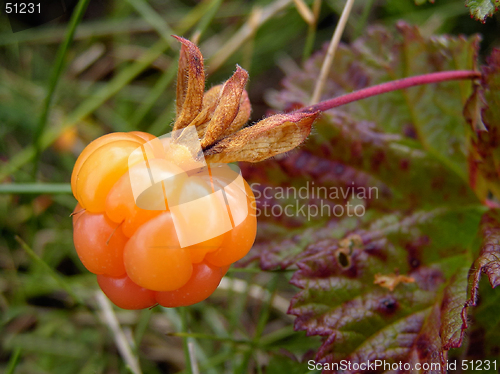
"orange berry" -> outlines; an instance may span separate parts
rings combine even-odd
[[[231,264],[245,256],[253,244],[256,233],[255,199],[250,188],[240,175],[224,165],[211,165],[207,168],[198,160],[193,160],[190,149],[171,143],[171,139],[158,139],[148,133],[137,132],[108,134],[91,143],[82,153],[76,162],[71,182],[73,192],[78,201],[73,218],[75,248],[82,262],[88,270],[98,275],[98,283],[103,291],[116,305],[125,309],[140,309],[152,306],[157,302],[168,307],[190,305],[206,299],[215,290]]]
[[[207,254],[208,253],[216,251],[220,248],[224,238],[224,234],[203,242],[186,247],[187,250],[189,250],[191,260],[193,264],[197,264],[202,262]]]
[[[112,133],[102,136],[95,140],[90,143],[82,152],[77,159],[72,173],[71,180],[71,187],[74,195],[77,200],[79,200],[76,187],[77,181],[79,177],[80,170],[83,165],[92,154],[94,152],[99,148],[104,145],[108,143],[120,140],[132,141],[136,141],[140,144],[142,140],[138,136],[120,132],[115,132],[117,133]]]
[[[98,275],[97,278],[98,283],[101,289],[112,302],[119,307],[125,309],[134,310],[148,308],[156,304],[155,295],[153,291],[141,287],[136,284],[126,275],[119,278],[115,278],[103,275]]]
[[[118,224],[111,221],[103,214],[96,214],[85,211],[81,211],[81,207],[78,204],[74,211],[79,213],[73,216],[73,223],[74,233],[73,238],[75,247],[78,255],[84,266],[91,272],[97,274],[104,274],[117,277],[125,274],[125,269],[123,261],[123,252],[127,239],[120,230],[117,230]]]
[[[189,251],[181,247],[178,241],[170,212],[163,212],[140,227],[129,240],[125,247],[124,254],[125,267],[128,275],[134,283],[146,288],[157,291],[172,291],[184,285],[190,279],[192,272],[192,266]]]
[[[104,145],[93,152],[82,166],[79,175],[76,186],[76,192],[78,196],[80,204],[89,211],[94,212],[100,212],[104,211],[106,197],[113,186],[124,173],[128,170],[130,154],[140,146],[136,142],[130,141],[117,141]]]
[[[228,201],[233,201],[231,206],[237,208],[232,210],[233,217],[242,215],[236,209],[241,209],[245,210],[244,204],[246,204],[247,217],[242,222],[224,235],[223,241],[219,249],[215,252],[209,253],[205,256],[206,261],[216,266],[227,266],[243,258],[249,251],[253,245],[255,239],[257,227],[255,204],[255,198],[251,189],[245,181],[246,201],[235,201],[235,196],[240,195],[239,187],[234,186],[234,188],[226,187],[226,194]]]
[[[169,307],[188,306],[202,301],[209,297],[217,288],[224,274],[222,269],[206,263],[202,263],[193,265],[193,274],[187,283],[183,286],[173,291],[163,292],[156,292],[156,301],[161,305],[165,307]]]

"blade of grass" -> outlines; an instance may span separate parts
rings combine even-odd
[[[260,340],[265,327],[270,315],[271,307],[273,304],[273,300],[276,295],[276,291],[278,284],[279,276],[274,274],[272,278],[268,285],[268,297],[265,303],[263,304],[258,323],[256,329],[255,335],[253,340],[255,344],[259,345]]]
[[[180,311],[179,308],[168,308],[160,307],[166,316],[173,327],[178,331],[182,330],[182,319],[180,315]],[[196,350],[196,353],[198,357],[199,362],[203,364],[208,360],[205,352],[201,345],[197,341],[193,339],[192,342]],[[177,333],[167,334],[173,336],[177,334],[182,334],[182,331]],[[183,369],[182,373],[186,372]]]
[[[163,92],[176,76],[177,70],[177,64],[172,64],[162,75],[156,83],[148,96],[135,113],[130,121],[130,125],[132,128],[136,128],[146,115],[150,111],[154,104],[159,98]],[[223,0],[212,0],[208,2],[209,7],[207,11],[200,20],[193,34],[192,40],[199,39],[215,16]],[[161,121],[158,125],[162,125]],[[155,131],[159,132],[155,127]],[[169,124],[167,120],[167,124]]]
[[[73,40],[82,40],[120,34],[125,34],[148,33],[154,30],[152,26],[144,20],[130,17],[130,18],[116,20],[92,21],[86,22],[79,26]],[[18,43],[43,44],[59,43],[63,40],[65,28],[58,26],[53,27],[49,27],[30,29],[26,30],[21,33],[4,32],[0,33],[0,46],[13,45]],[[170,10],[167,14],[163,15],[169,24],[175,25],[174,30],[189,29],[203,16],[209,12],[210,2],[205,2],[201,3],[190,12],[186,17],[185,11],[174,9]],[[235,5],[229,4],[215,13],[215,18],[220,19],[240,17],[246,14],[246,5],[239,4]]]
[[[313,13],[305,3],[304,0],[294,0],[295,6],[298,12],[307,24],[311,25],[315,23],[315,18]]]
[[[32,183],[22,184],[0,184],[0,194],[72,194],[70,183]]]
[[[144,0],[126,0],[156,31],[160,36],[169,46],[173,47],[173,40],[171,36],[174,32],[162,17]]]
[[[93,38],[98,38],[122,34],[148,33],[153,31],[153,27],[143,19],[129,17],[115,20],[95,21],[91,21],[81,24],[74,36],[74,40],[83,40]],[[39,28],[26,30],[21,33],[12,34],[12,32],[0,34],[0,46],[11,45],[17,43],[28,44],[47,44],[60,43],[63,38],[61,35],[65,30],[61,27]],[[167,18],[175,20],[179,18],[179,14],[173,13]]]
[[[257,372],[257,374],[263,374],[261,364],[260,366],[259,361],[258,352],[256,351],[253,352],[253,357],[256,364],[255,364]]]
[[[71,17],[65,38],[63,42],[58,49],[52,71],[49,80],[49,87],[44,102],[41,115],[34,133],[35,154],[34,163],[34,180],[37,174],[39,157],[42,150],[42,146],[40,143],[40,139],[46,127],[51,105],[56,88],[64,68],[66,55],[71,44],[77,27],[81,21],[86,10],[90,0],[79,0],[75,9]]]
[[[221,281],[218,290],[224,290],[233,291],[237,293],[244,294],[256,300],[261,300],[266,297],[269,297],[269,291],[256,284],[249,285],[249,283],[243,280],[234,278],[229,280],[226,275]],[[286,314],[289,307],[289,302],[290,301],[279,295],[276,295],[273,299],[272,306],[277,310],[283,313],[285,317],[293,318],[287,314]]]
[[[221,336],[200,333],[177,332],[179,333],[171,333],[167,335],[171,336],[175,336],[179,337],[188,338],[204,339],[209,340],[218,341],[235,345],[240,345],[255,346],[254,342],[251,340],[236,339],[229,337],[219,337]]]
[[[170,131],[173,125],[173,121],[175,116],[175,101],[172,101],[164,110],[153,123],[148,127],[147,132],[158,136],[162,135],[167,132]]]
[[[240,319],[244,312],[252,293],[251,290],[250,282],[246,282],[240,279],[232,278],[231,286],[237,289],[239,285],[242,290],[238,291],[242,294],[236,298],[236,302],[232,309],[230,316],[230,332],[233,336],[238,332],[237,328],[245,333],[247,332],[243,329],[242,330]],[[241,349],[237,359],[233,361],[232,366],[233,371],[235,374],[240,373],[244,373],[248,365],[249,356],[253,350],[251,346],[245,349]],[[261,301],[265,299],[266,292],[262,292],[260,296],[257,300]],[[253,282],[255,275],[252,275],[251,282]]]
[[[313,6],[314,22],[308,25],[308,30],[303,52],[302,61],[305,62],[310,56],[312,52],[314,46],[314,42],[316,37],[317,25],[319,17],[319,12],[320,14],[322,0],[315,0]]]
[[[16,235],[15,239],[32,259],[36,263],[42,267],[58,284],[62,288],[79,304],[86,305],[83,301],[72,289],[63,279],[58,273],[57,273],[30,248],[20,237]]]
[[[185,371],[189,374],[193,374],[193,369],[191,361],[191,357],[189,349],[188,341],[188,337],[184,335],[183,340],[183,346],[185,358],[185,363],[186,367]],[[187,307],[181,307],[180,309],[181,321],[181,332],[183,333],[187,333],[188,325],[188,312]]]
[[[117,93],[127,84],[143,71],[167,49],[168,45],[162,40],[151,47],[147,52],[131,65],[124,69],[117,75],[106,85],[100,89],[78,106],[67,118],[64,124],[60,127],[56,129],[49,129],[42,134],[40,144],[41,150],[43,150],[52,144],[64,130],[73,126],[95,110],[105,102]],[[31,160],[36,156],[36,150],[34,146],[30,145],[12,157],[10,161],[0,170],[0,181],[2,181],[7,177]]]
[[[147,309],[142,311],[140,316],[139,321],[135,329],[135,344],[136,352],[134,353],[138,354],[138,350],[140,346],[140,344],[148,326],[152,312],[152,309]]]
[[[254,30],[243,47],[243,53],[242,66],[251,74],[251,65],[255,47],[255,36],[259,26],[258,24],[260,19],[262,15],[262,9],[259,7],[254,7],[249,19],[250,28]],[[247,91],[250,87],[250,81],[247,85]]]
[[[364,6],[363,11],[361,15],[356,23],[356,25],[354,33],[354,39],[356,39],[361,36],[363,32],[366,27],[368,19],[372,11],[374,4],[374,0],[367,0],[366,4]]]
[[[165,41],[161,40],[157,42],[135,62],[120,72],[111,81],[82,103],[69,115],[63,125],[56,129],[49,129],[43,133],[40,140],[41,150],[43,150],[50,146],[60,135],[65,130],[73,126],[91,113],[121,90],[124,86],[130,82],[141,73],[163,53],[170,47]],[[13,173],[33,159],[36,154],[34,145],[30,145],[12,157],[8,163],[0,169],[0,182],[4,180]],[[202,3],[196,7],[185,17],[186,22],[182,22],[182,28],[176,29],[175,33],[182,34],[194,25],[203,15],[202,10],[206,8],[206,4]]]
[[[321,69],[320,75],[317,80],[313,95],[311,100],[311,104],[316,104],[320,99],[326,80],[329,71],[335,55],[335,52],[337,48],[346,25],[353,5],[355,0],[346,0],[346,2],[340,18],[336,27],[329,46],[327,52],[326,56]]]
[[[188,351],[190,358],[190,363],[192,371],[193,374],[200,374],[199,369],[196,358],[195,347],[195,346],[194,342],[189,340],[189,337],[188,339]]]
[[[263,301],[259,318],[255,331],[253,341],[254,345],[259,346],[260,339],[269,318],[272,302],[275,295],[278,283],[278,275],[274,275],[271,280],[268,284],[268,290],[267,297],[262,299]],[[249,362],[255,350],[248,350],[244,352],[244,356],[241,365],[234,373],[238,373],[245,374],[249,366]]]
[[[251,287],[249,283],[242,280],[236,278],[232,276],[233,277],[224,277],[221,281],[219,285],[219,289],[224,289],[224,284],[229,286],[230,291],[236,291],[236,295],[231,295],[230,300],[232,300],[232,307],[229,311],[229,331],[232,336],[236,335],[236,331],[242,328],[241,323],[241,317],[244,313],[249,300],[251,298],[250,287]]]
[[[210,5],[209,1],[201,1],[197,6],[180,21],[175,30],[188,30],[200,21],[207,13],[209,9]],[[178,35],[183,33],[177,32]]]
[[[21,353],[21,348],[19,347],[17,347],[12,354],[9,360],[8,366],[5,372],[5,374],[14,374],[16,368],[19,362],[20,357]]]
[[[234,36],[225,43],[223,47],[219,49],[217,53],[212,56],[207,64],[209,73],[216,71],[224,62],[250,38],[251,38],[256,29],[269,20],[275,15],[283,10],[291,4],[294,0],[278,0],[261,9],[261,15],[257,22],[251,18],[236,32]]]
[[[149,95],[145,99],[135,112],[130,121],[129,124],[130,127],[136,129],[140,123],[151,109],[164,91],[171,83],[176,76],[177,70],[177,64],[171,64],[171,66],[163,73],[150,91]]]
[[[224,352],[211,357],[210,359],[200,364],[202,370],[204,370],[215,367],[216,366],[224,363],[234,358],[234,354],[231,350],[231,352]],[[184,369],[183,371],[176,373],[179,374],[188,374]]]
[[[206,30],[213,19],[216,15],[222,3],[222,0],[213,0],[209,2],[208,8],[206,12],[200,21],[196,29],[193,34],[192,39],[199,38]]]
[[[259,346],[262,347],[270,346],[297,333],[294,329],[292,325],[288,325],[288,326],[272,332],[261,337],[260,341],[259,342]]]
[[[96,298],[99,306],[102,312],[102,320],[108,327],[111,331],[118,349],[125,362],[126,362],[130,371],[134,374],[142,374],[137,357],[133,355],[132,350],[113,310],[109,301],[102,291],[96,291]]]

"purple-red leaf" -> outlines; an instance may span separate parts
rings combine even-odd
[[[446,356],[445,349],[461,341],[462,322],[461,314],[466,295],[464,264],[468,247],[473,241],[480,216],[480,210],[457,210],[437,209],[432,211],[415,213],[407,217],[387,216],[374,222],[364,230],[358,230],[348,235],[347,240],[332,240],[320,250],[299,261],[299,269],[292,278],[292,283],[303,290],[291,301],[290,313],[297,316],[295,327],[312,335],[324,336],[325,340],[316,357],[322,362],[338,362],[343,359],[355,362],[377,359],[408,362],[439,362]],[[413,278],[414,282],[395,284],[393,291],[378,284],[377,279],[381,274],[392,278],[398,274]],[[363,240],[360,246],[355,238]],[[439,236],[448,231],[450,235]]]
[[[484,215],[481,222],[481,231],[482,243],[480,252],[478,257],[472,266],[470,277],[471,285],[470,283],[471,293],[469,303],[471,305],[475,305],[477,301],[479,284],[481,274],[486,274],[492,287],[497,287],[500,283],[500,219],[500,210],[493,210]]]
[[[475,131],[471,140],[472,145],[469,157],[469,172],[471,181],[471,185],[482,199],[486,199],[489,192],[498,198],[500,197],[500,106],[500,49],[494,49],[491,55],[487,60],[487,64],[483,69],[483,75],[481,86],[477,87],[475,94],[470,99],[466,108],[466,115],[472,125],[481,121],[481,126],[486,129],[474,127]]]
[[[494,286],[500,282],[497,241],[500,237],[497,218],[493,221],[483,218],[482,229],[484,240],[482,251],[471,272],[472,301],[467,302],[467,270],[470,266],[471,253],[477,249],[476,237],[481,217],[487,209],[482,202],[494,207],[498,200],[484,201],[489,193],[499,198],[495,187],[498,182],[500,131],[496,130],[500,121],[500,53],[494,51],[479,87],[473,92],[471,82],[447,82],[390,93],[336,108],[323,114],[303,146],[286,157],[266,161],[258,167],[242,166],[243,173],[254,186],[258,207],[271,206],[281,208],[298,201],[306,208],[322,203],[336,206],[354,202],[366,208],[366,214],[352,217],[324,215],[309,217],[281,214],[259,217],[259,237],[253,253],[264,269],[298,267],[290,282],[302,290],[292,300],[289,312],[296,316],[295,328],[324,338],[315,358],[321,363],[338,363],[345,359],[354,364],[378,359],[390,362],[440,364],[427,372],[445,373],[449,350],[462,344],[468,318],[466,304],[471,306],[476,299],[479,276],[484,271]],[[336,55],[336,63],[327,79],[324,99],[394,79],[437,71],[476,68],[478,37],[423,37],[416,28],[399,23],[397,35],[381,28],[372,29],[350,46],[341,45]],[[303,70],[290,72],[284,80],[285,89],[270,96],[270,101],[277,109],[298,108],[308,103],[324,57],[325,50],[306,63]],[[342,196],[312,197],[313,187],[357,192],[374,186],[378,192],[374,197]],[[284,198],[273,192],[281,187],[307,191],[306,196]]]

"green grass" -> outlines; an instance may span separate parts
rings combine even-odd
[[[82,147],[99,136],[112,131],[144,130],[160,136],[170,128],[175,112],[175,78],[179,45],[169,35],[199,36],[199,45],[207,60],[208,86],[217,84],[229,77],[238,63],[250,69],[249,94],[254,105],[253,120],[261,119],[267,109],[264,99],[266,90],[279,88],[280,64],[284,56],[299,63],[329,40],[344,1],[323,0],[317,26],[308,26],[295,9],[292,0],[229,1],[141,0],[91,2],[80,0],[72,17],[53,21],[41,27],[13,34],[0,16],[0,225],[0,371],[10,374],[123,373],[130,372],[116,345],[116,337],[100,315],[102,308],[96,300],[97,285],[94,277],[85,270],[73,249],[70,214],[76,202],[70,194],[69,184],[72,167]],[[264,272],[251,265],[249,268],[229,270],[227,278],[242,281],[249,286],[244,289],[221,288],[205,302],[179,310],[156,307],[151,310],[129,311],[113,308],[113,312],[143,373],[206,373],[281,373],[284,367],[306,374],[308,367],[294,362],[290,355],[300,361],[309,350],[317,350],[322,341],[293,330],[293,320],[272,301],[279,297],[289,300],[297,290],[289,285],[290,272]],[[356,4],[344,36],[345,42],[361,36],[371,24],[393,25],[397,18],[407,19],[433,31],[459,31],[468,9],[451,0],[416,8],[412,1],[373,2],[360,0]],[[248,291],[253,284],[268,291],[263,298],[255,298]],[[64,145],[61,136],[75,130],[76,138]],[[97,46],[104,51],[93,59],[90,51]],[[78,61],[87,61],[88,67],[79,69]],[[472,31],[482,31],[482,24],[474,24]],[[470,32],[470,23],[463,23],[464,32]]]

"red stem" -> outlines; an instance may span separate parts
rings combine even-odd
[[[328,100],[323,101],[317,104],[299,109],[294,113],[310,113],[320,111],[324,111],[353,102],[358,100],[385,93],[414,86],[453,80],[472,79],[481,78],[481,73],[474,71],[464,71],[459,70],[455,71],[447,71],[427,74],[400,79],[384,83],[363,89]]]

